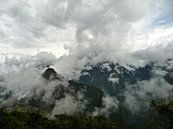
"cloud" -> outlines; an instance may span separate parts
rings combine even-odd
[[[104,115],[107,117],[109,117],[109,115],[113,112],[114,112],[118,109],[119,105],[119,102],[115,96],[113,97],[112,95],[112,97],[106,94],[102,99],[103,107],[101,108],[95,108],[95,109],[92,113],[93,116]]]
[[[36,45],[36,43],[32,41],[36,38],[43,36],[43,33],[40,33],[43,31],[44,27],[44,23],[42,23],[36,18],[38,17],[34,17],[33,13],[30,11],[30,7],[27,3],[27,2],[20,0],[16,0],[12,2],[7,0],[8,1],[1,1],[1,13],[0,17],[2,20],[1,25],[3,26],[1,29],[1,30],[4,34],[8,36],[8,39],[5,41],[14,47],[31,47]]]
[[[56,60],[55,56],[49,53],[44,52],[39,54],[35,56],[30,56],[23,58],[18,59],[16,58],[6,58],[5,64],[0,64],[0,91],[1,89],[0,98],[0,106],[9,107],[13,107],[19,103],[23,104],[32,105],[40,107],[45,110],[50,111],[53,115],[58,114],[66,114],[71,115],[77,113],[84,112],[88,108],[87,105],[90,104],[90,100],[91,98],[86,95],[87,90],[85,86],[78,88],[82,90],[75,91],[75,87],[71,86],[70,85],[69,81],[65,78],[58,74],[62,80],[56,80],[48,81],[42,78],[42,74],[45,70],[48,65],[53,65]],[[116,97],[112,97],[108,95],[104,91],[103,97],[98,99],[102,99],[102,103],[93,113],[89,111],[87,112],[91,115],[95,115],[102,114],[108,116],[111,111],[115,111],[118,107],[119,102]]]
[[[137,112],[143,110],[143,108],[146,109],[148,109],[149,105],[152,100],[167,99],[171,98],[172,97],[172,93],[173,89],[172,85],[168,84],[163,78],[159,77],[154,77],[148,81],[146,81],[138,82],[137,84],[133,85],[127,85],[125,90],[124,92],[125,100],[125,104],[129,110],[130,109],[133,112]]]
[[[53,110],[52,109],[52,114],[56,115],[59,114],[66,114],[73,115],[73,114],[82,112],[85,108],[85,103],[83,102],[81,102],[75,99],[74,97],[67,94],[68,95],[64,96],[66,97],[58,101],[56,101],[56,104]]]
[[[119,32],[124,30],[116,24],[123,24],[124,28],[129,26],[125,23],[140,19],[145,13],[144,9],[147,10],[148,2],[146,1],[143,5],[139,7],[140,2],[135,1],[132,8],[131,3],[127,0],[123,2],[116,0],[117,1],[109,0],[108,2],[95,0],[94,2],[89,0],[86,2],[81,0],[77,2],[74,0],[60,0],[38,1],[32,1],[34,0],[28,1],[22,0],[8,1],[10,0],[4,1],[1,1],[1,12],[0,16],[2,20],[1,24],[3,27],[1,28],[2,34],[9,36],[6,40],[16,47],[31,47],[35,45],[38,45],[35,40],[41,37],[45,37],[44,30],[52,26],[53,26],[58,30],[62,30],[66,28],[68,24],[73,25],[76,29],[76,37],[78,41],[82,41],[82,33],[86,30],[92,31],[96,36],[96,33],[100,34],[101,33],[106,33],[103,31],[107,31],[112,27],[111,23],[115,25]],[[142,7],[143,11],[140,11]],[[12,39],[9,37],[13,36]]]
[[[72,105],[79,104],[78,100],[73,96],[72,97],[70,93],[73,91],[68,92],[69,88],[68,86],[69,86],[68,80],[64,79],[60,80],[56,80],[48,82],[42,78],[42,74],[45,70],[47,66],[53,64],[56,59],[55,56],[54,56],[49,53],[39,53],[39,54],[33,57],[27,57],[18,59],[16,58],[9,59],[8,57],[5,62],[5,63],[0,65],[1,72],[0,77],[1,78],[0,83],[0,89],[2,90],[0,94],[0,100],[2,105],[5,106],[13,106],[22,101],[25,104],[30,104],[32,103],[28,102],[32,100],[32,102],[37,101],[36,105],[38,106],[44,103],[44,107],[48,107],[47,111],[48,110],[53,110],[52,113],[65,113],[64,110],[57,110],[57,108],[51,109],[52,104],[56,106],[60,103],[64,105],[60,105],[63,106],[69,107],[66,105],[72,103]],[[55,91],[59,92],[55,89],[61,89],[61,87],[65,89],[67,89],[63,92],[67,93],[65,97],[59,101],[53,95]],[[73,113],[72,110],[75,107],[71,107],[71,108],[65,110],[67,114]],[[80,96],[80,94],[78,98],[82,98]],[[58,108],[62,108],[60,107],[58,106]],[[70,101],[73,100],[73,102]],[[57,100],[58,102],[55,101]]]
[[[13,1],[7,0],[2,0],[0,3],[0,34],[1,38],[0,43],[4,47],[1,52],[17,53],[26,54],[25,49],[29,55],[36,52],[36,48],[41,48],[39,50],[53,52],[58,57],[68,52],[71,56],[77,60],[79,60],[82,56],[92,58],[94,63],[102,60],[110,60],[116,62],[117,58],[122,58],[134,51],[144,48],[153,44],[153,42],[149,42],[146,40],[147,36],[146,35],[156,28],[152,28],[153,21],[165,13],[169,12],[172,2],[169,0],[164,1],[162,0],[157,1],[153,0],[136,0],[132,2],[129,0],[119,1],[121,0],[110,0],[106,1],[102,0],[94,0],[96,1],[88,0],[86,1],[82,0],[78,1],[74,0],[45,0],[41,1],[37,0],[32,0],[28,1],[24,0],[17,0]],[[163,12],[158,11],[165,7],[166,7]]]
[[[152,46],[146,49],[142,50],[140,50],[134,53],[134,56],[138,58],[139,59],[145,60],[151,62],[163,62],[167,60],[168,59],[172,59],[173,55],[172,50],[173,46],[172,42],[173,41],[167,43],[167,44],[165,43],[164,45],[164,43],[157,46]]]

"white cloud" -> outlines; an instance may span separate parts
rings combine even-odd
[[[16,0],[12,1],[8,0],[2,0],[0,3],[0,36],[1,52],[16,53],[33,55],[38,47],[42,51],[53,52],[58,57],[62,56],[63,54],[68,53],[73,56],[78,60],[81,56],[98,57],[94,59],[97,63],[102,57],[102,60],[108,60],[115,61],[120,55],[127,54],[140,49],[146,48],[155,44],[158,44],[158,40],[161,38],[160,42],[167,42],[166,38],[162,38],[162,34],[163,28],[160,30],[148,26],[153,22],[153,19],[164,13],[168,12],[171,8],[172,2],[169,0],[164,1],[162,0],[157,1],[153,0],[136,0],[132,2],[129,0],[119,1],[121,0],[110,0],[106,1],[102,0],[94,0],[96,1],[88,0],[86,1],[82,0],[78,1],[72,0],[46,0],[42,1],[38,0],[32,0],[28,1],[24,0]],[[169,29],[164,32],[165,37],[169,37]],[[158,11],[163,7],[168,7],[162,12]],[[169,41],[173,41],[170,37]],[[64,46],[70,46],[63,48]]]
[[[136,83],[138,84],[132,85],[127,85],[125,90],[124,93],[125,99],[125,103],[128,109],[129,109],[134,112],[139,111],[144,107],[145,109],[148,108],[151,101],[157,99],[155,100],[164,99],[170,99],[168,98],[172,97],[172,92],[173,88],[172,85],[168,84],[163,78],[159,77],[153,77],[153,78],[147,81],[143,81]]]

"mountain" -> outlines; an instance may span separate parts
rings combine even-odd
[[[122,65],[117,63],[107,62],[100,63],[95,65],[90,65],[81,71],[81,75],[79,80],[69,80],[64,77],[56,72],[54,68],[47,68],[39,77],[39,82],[36,87],[31,88],[28,93],[22,91],[22,95],[16,97],[16,92],[8,90],[3,86],[6,78],[0,76],[0,99],[1,107],[6,108],[12,108],[20,106],[34,107],[49,113],[56,116],[57,115],[66,114],[72,116],[76,114],[83,113],[89,116],[93,116],[104,115],[108,117],[117,123],[117,125],[120,125],[122,129],[137,129],[141,128],[146,123],[146,119],[151,119],[147,117],[150,115],[149,110],[149,105],[152,100],[158,99],[167,99],[171,100],[173,98],[172,94],[173,88],[172,84],[173,84],[173,60],[168,60],[161,63],[156,62],[149,63],[141,67],[138,67],[126,64],[127,65]]]
[[[67,113],[67,114],[71,112],[72,114],[74,113],[83,112],[92,114],[97,108],[104,108],[104,104],[103,99],[106,95],[102,90],[95,87],[89,86],[85,84],[72,80],[68,80],[64,78],[64,77],[60,75],[52,68],[48,68],[42,73],[41,78],[42,84],[44,84],[44,86],[39,86],[39,88],[34,88],[29,92],[32,92],[28,95],[24,95],[26,94],[24,93],[23,97],[16,99],[15,98],[13,91],[10,91],[6,92],[6,89],[3,87],[0,88],[1,92],[0,96],[1,100],[1,106],[4,107],[15,107],[19,105],[25,105],[33,107],[36,107],[49,112],[54,112],[52,111],[56,109],[56,105],[58,107],[62,106],[62,109],[58,109],[59,114]],[[63,105],[68,106],[63,108]],[[73,106],[72,107],[68,107],[69,105]]]
[[[123,65],[123,66],[117,63],[106,62],[95,64],[97,65],[85,67],[87,68],[83,70],[82,69],[81,75],[79,79],[79,82],[93,86],[97,86],[96,87],[104,90],[109,93],[109,94],[114,96],[115,95],[119,93],[124,89],[126,85],[131,85],[136,84],[139,82],[150,80],[154,77],[160,77],[164,79],[167,83],[172,84],[173,84],[173,60],[169,59],[164,62],[160,63],[161,62],[152,62],[145,65],[141,67],[137,67],[132,65],[127,65],[129,64]]]
[[[127,125],[123,128],[129,128],[138,129],[142,127],[146,120],[145,120],[148,113],[150,101],[157,99],[169,99],[169,100],[173,99],[173,85],[172,87],[173,81],[173,61],[170,59],[162,63],[158,62],[152,62],[145,65],[141,67],[137,67],[130,65],[121,65],[117,63],[105,62],[97,64],[93,66],[89,66],[81,72],[81,77],[80,75],[79,81],[85,84],[87,84],[93,87],[96,87],[103,90],[108,94],[117,98],[119,102],[119,107],[117,112],[113,113],[113,118],[118,120],[122,122],[122,125]],[[129,107],[132,106],[132,108]],[[136,110],[137,107],[137,112]]]
[[[124,67],[118,64],[116,64],[108,62],[103,62],[105,63],[100,63],[94,66],[91,66],[91,69],[84,69],[81,73],[79,80],[81,82],[89,85],[96,86],[101,89],[103,89],[107,92],[112,95],[115,95],[120,92],[124,89],[126,84],[133,84],[137,83],[137,81],[149,80],[151,78],[153,66],[149,64],[142,67],[136,68],[135,66],[127,65],[127,67]]]

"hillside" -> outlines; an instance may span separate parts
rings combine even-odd
[[[73,116],[63,115],[57,115],[52,118],[47,117],[45,112],[42,112],[38,109],[34,108],[22,107],[17,107],[19,108],[7,109],[1,109],[0,112],[0,128],[3,129],[119,129],[114,122],[112,122],[104,117],[103,116],[91,117],[81,114],[77,114]]]

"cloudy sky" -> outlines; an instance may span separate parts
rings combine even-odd
[[[104,58],[109,55],[122,55],[125,53],[134,53],[141,58],[146,58],[150,56],[142,53],[157,54],[168,56],[172,56],[173,26],[173,16],[172,18],[173,10],[173,4],[172,0],[94,0],[0,0],[0,51],[1,57],[8,55],[22,56],[29,55],[33,55],[39,52],[45,51],[50,52],[59,57],[65,54],[85,56],[83,55],[88,55],[92,56],[101,54],[100,58]]]
[[[123,66],[127,64],[131,64],[135,66],[139,66],[143,65],[148,61],[160,61],[173,57],[173,0],[0,0],[0,76],[5,75],[7,88],[11,90],[15,89],[15,93],[20,95],[32,88],[38,84],[42,85],[38,79],[40,75],[35,67],[41,64],[52,65],[58,73],[70,79],[78,79],[83,68],[89,69],[91,64],[96,64],[100,62],[111,61],[115,63],[119,63]],[[152,79],[148,82],[138,83],[143,87],[134,93],[140,97],[145,99],[149,90],[157,97],[167,97],[168,92],[172,91],[172,87],[163,80]],[[133,104],[137,104],[132,91],[137,86],[135,85],[124,93],[127,97],[128,106],[133,108]],[[18,60],[6,58],[11,56],[20,57],[25,57]],[[37,60],[32,60],[36,57],[39,59]],[[40,52],[37,57],[33,55],[35,55]],[[51,52],[49,54],[41,52]],[[3,62],[5,58],[7,59],[5,63]],[[158,87],[158,81],[161,86]],[[31,59],[27,57],[31,55]],[[164,91],[162,86],[165,86]],[[113,102],[109,101],[110,105]],[[57,103],[58,106],[62,103]]]

